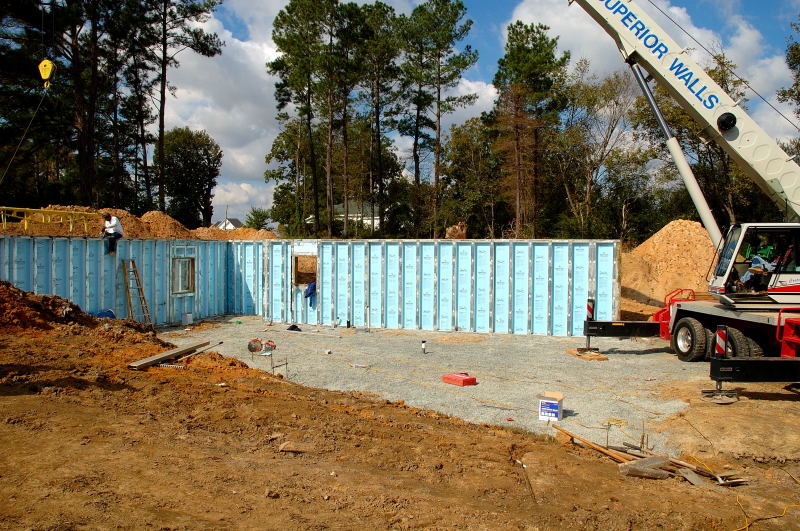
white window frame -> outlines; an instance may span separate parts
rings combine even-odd
[[[195,257],[173,257],[171,267],[171,276],[172,294],[176,295],[191,294],[195,292]],[[185,279],[181,279],[179,275],[183,275],[187,275]]]

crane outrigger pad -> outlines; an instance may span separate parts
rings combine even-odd
[[[710,361],[710,378],[718,382],[782,382],[789,383],[800,382],[800,359],[796,358],[724,358],[712,357]]]

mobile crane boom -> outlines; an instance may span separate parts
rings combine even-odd
[[[655,21],[632,0],[567,0],[578,4],[614,39],[650,104],[667,139],[667,145],[709,235],[718,248],[715,265],[710,271],[709,291],[719,302],[696,300],[692,290],[676,289],[665,298],[665,307],[654,315],[651,321],[633,322],[600,322],[587,318],[585,329],[588,343],[589,336],[658,335],[671,341],[671,347],[682,361],[710,360],[711,378],[717,382],[715,395],[723,395],[722,381],[800,381],[800,284],[800,183],[800,166],[763,130],[749,116]],[[793,223],[745,223],[731,226],[723,239],[679,145],[657,106],[641,68],[657,80],[702,127],[701,136],[716,141]]]
[[[632,65],[638,64],[660,83],[686,111],[703,126],[702,137],[716,141],[779,208],[786,209],[788,221],[798,221],[800,217],[800,166],[728,95],[645,11],[632,0],[567,0],[578,4],[614,39],[625,61]]]

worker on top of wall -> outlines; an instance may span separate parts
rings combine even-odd
[[[106,254],[112,255],[116,254],[117,240],[123,237],[123,228],[118,218],[105,211],[102,215],[104,222],[104,226],[105,226],[102,237],[108,240]]]

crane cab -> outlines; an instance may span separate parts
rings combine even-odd
[[[755,304],[800,304],[800,224],[792,223],[761,223],[755,224],[745,223],[731,226],[722,242],[717,254],[709,282],[709,292],[723,303],[728,305]]]

